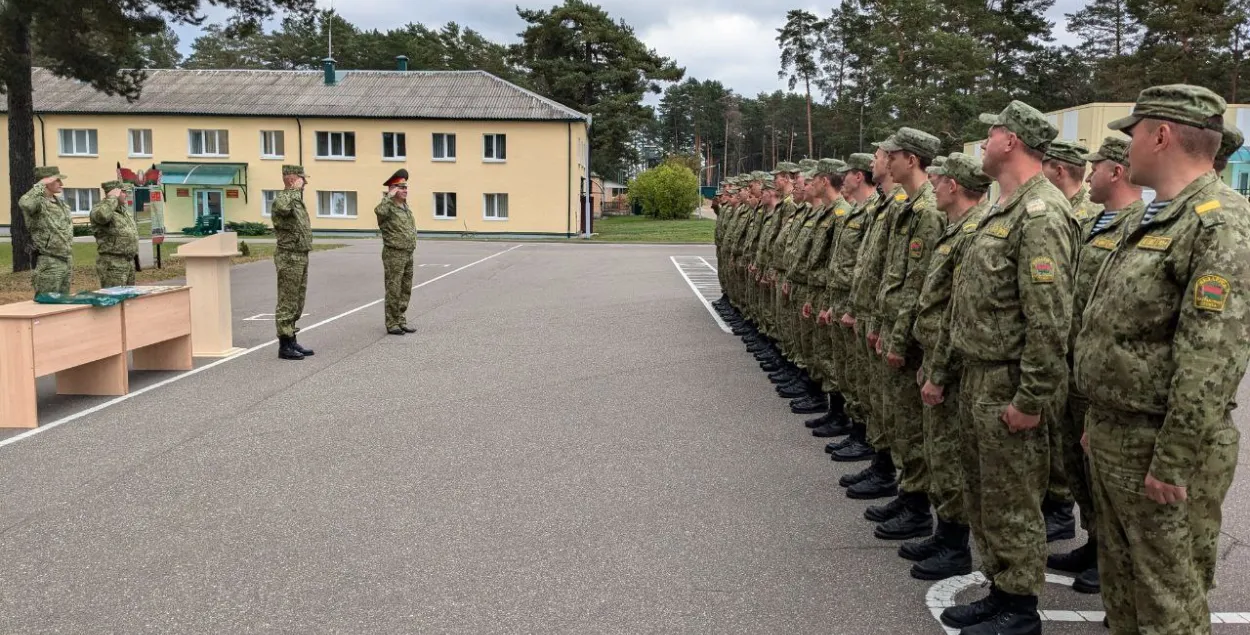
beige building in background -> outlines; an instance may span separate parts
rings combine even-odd
[[[141,98],[133,103],[96,92],[90,86],[35,69],[36,163],[56,165],[67,175],[66,198],[75,214],[85,216],[101,195],[99,184],[117,177],[118,165],[141,174],[155,167],[162,173],[159,195],[165,202],[165,229],[172,234],[195,224],[197,217],[223,218],[223,222],[269,222],[268,204],[282,187],[281,165],[302,164],[310,176],[305,195],[314,231],[375,231],[377,222],[372,210],[384,194],[383,182],[401,167],[411,174],[409,200],[420,232],[570,236],[582,232],[582,200],[588,160],[587,135],[590,117],[484,72],[338,71],[329,63],[324,71],[150,70]],[[0,204],[0,227],[10,223],[10,208]],[[0,201],[9,201],[8,178],[0,180]],[[0,146],[7,147],[7,125],[0,120]],[[7,152],[0,161],[7,173]],[[2,120],[8,104],[0,102]]]

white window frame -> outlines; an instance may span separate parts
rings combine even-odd
[[[321,218],[350,219],[354,219],[358,217],[357,194],[355,191],[317,191],[317,216]],[[333,212],[335,197],[342,196],[346,207],[350,208],[349,213],[337,214]],[[324,210],[322,203],[322,195],[328,195],[329,206],[330,210]]]
[[[483,195],[483,218],[485,221],[498,222],[509,221],[509,206],[510,196],[506,193],[487,193]],[[500,196],[504,203],[503,208],[504,216],[498,216]]]
[[[432,133],[432,161],[437,162],[445,162],[454,163],[457,158],[457,146],[455,133]],[[449,138],[451,142],[451,153],[447,152]],[[440,149],[442,150],[443,157],[437,156]]]
[[[98,157],[98,131],[94,129],[58,129],[59,156],[72,157]],[[66,147],[67,134],[71,147]],[[81,141],[83,148],[79,147]],[[80,140],[79,133],[82,135]]]
[[[316,160],[339,161],[356,161],[356,133],[352,131],[317,131],[314,136],[314,151]],[[326,135],[326,144],[327,154],[322,155],[320,151],[320,140],[322,135]],[[340,142],[341,153],[333,154],[333,142],[337,136]],[[347,141],[349,134],[351,139],[352,153],[347,155]]]
[[[406,155],[406,133],[402,132],[382,132],[382,160],[385,162],[405,162],[407,158]],[[403,150],[402,154],[397,151],[401,148],[398,147],[400,139],[402,139]],[[393,156],[387,156],[388,151],[392,152]]]
[[[128,156],[131,158],[151,158],[153,155],[153,133],[152,129],[129,129],[127,134],[128,140]],[[136,132],[140,141],[141,148],[136,149],[135,143],[136,137]]]
[[[264,160],[280,160],[285,159],[285,131],[281,130],[260,130],[261,158]],[[282,148],[280,153],[276,152],[268,152],[270,145],[275,151],[280,142]]]
[[[432,204],[433,216],[435,220],[456,220],[458,217],[458,195],[454,192],[434,192],[432,196]],[[446,215],[447,209],[446,201],[448,196],[451,196],[452,206],[452,215]],[[440,213],[440,204],[439,206],[440,197],[442,197],[444,204]]]
[[[494,163],[505,163],[507,160],[507,148],[506,133],[485,133],[483,136],[483,162]],[[497,158],[499,153],[498,151],[499,147],[498,141],[499,137],[503,139],[503,158]],[[496,156],[487,156],[487,150],[489,144],[491,153]]]
[[[98,188],[63,188],[62,193],[62,198],[69,207],[72,215],[78,217],[88,216],[95,204],[99,203],[104,196]],[[85,207],[82,206],[84,194],[86,197],[86,203]]]
[[[262,198],[261,196],[262,209],[261,216],[265,218],[272,218],[271,207],[273,202],[277,195],[282,190],[261,190]]]
[[[229,131],[225,129],[188,129],[188,156],[192,157],[225,158],[229,156]],[[213,141],[214,152],[208,152],[194,153],[194,139],[198,133],[200,137],[202,150],[208,150],[210,134]],[[225,152],[220,151],[224,144]]]

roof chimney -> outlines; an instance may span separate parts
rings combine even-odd
[[[328,57],[322,60],[324,73],[324,83],[328,86],[332,86],[336,84],[336,74],[335,67],[336,61],[332,57]]]
[[[408,70],[408,66],[409,58],[404,55],[400,55],[396,57],[397,70],[402,72]]]

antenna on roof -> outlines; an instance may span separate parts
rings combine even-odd
[[[332,33],[334,9],[333,0],[330,0],[330,8],[328,18],[328,57],[333,59],[333,42]]]

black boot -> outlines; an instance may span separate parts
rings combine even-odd
[[[1086,544],[1067,553],[1048,555],[1046,564],[1048,568],[1068,573],[1079,574],[1097,564],[1097,550],[1096,541],[1092,537]]]
[[[934,534],[920,541],[904,543],[898,550],[899,557],[914,562],[922,562],[938,553],[947,530],[947,525],[939,518]]]
[[[828,411],[820,416],[812,419],[806,420],[803,424],[809,429],[814,429],[819,428],[831,420],[832,412]]]
[[[286,360],[302,360],[306,357],[292,346],[293,337],[279,337],[279,358]]]
[[[1086,570],[1077,575],[1072,586],[1073,590],[1079,593],[1088,594],[1100,594],[1101,589],[1099,570],[1096,561],[1095,564]]]
[[[897,496],[884,505],[873,506],[866,509],[863,516],[866,520],[880,524],[896,517],[903,513],[907,504],[907,499],[905,495]]]
[[[910,572],[913,578],[929,581],[941,580],[955,576],[971,574],[972,570],[972,556],[969,540],[970,526],[944,522],[939,518],[936,536],[938,549],[928,558],[914,565]]]
[[[892,457],[889,451],[887,450],[875,453],[871,464],[860,472],[844,475],[838,480],[841,487],[848,488],[867,479],[875,474],[888,474],[892,476],[894,472]]]
[[[315,354],[313,350],[304,347],[298,343],[297,335],[291,338],[291,347],[306,357],[312,356]]]
[[[841,436],[850,434],[852,430],[850,423],[840,423],[834,419],[831,419],[821,426],[812,430],[812,435],[818,438],[827,438]]]
[[[898,492],[898,485],[895,473],[895,467],[888,450],[874,454],[874,463],[872,474],[847,488],[847,497],[856,500],[875,500],[895,496]]]
[[[874,530],[874,536],[883,540],[904,540],[929,536],[933,531],[933,522],[930,503],[926,494],[922,493],[902,492],[899,498],[905,498],[905,506],[903,512],[893,518],[882,523]]]
[[[780,370],[769,374],[768,379],[773,383],[779,386],[783,386],[791,384],[797,379],[793,372],[787,365],[783,365]]]
[[[1000,611],[991,618],[980,623],[963,629],[960,635],[1041,635],[1042,631],[1041,619],[1037,609],[1038,596],[1016,595],[1001,593]]]
[[[940,621],[946,626],[952,628],[967,628],[981,623],[992,618],[1002,610],[1004,603],[1004,594],[995,587],[991,586],[989,595],[979,600],[966,604],[946,608],[940,615]]]
[[[849,443],[843,447],[832,452],[831,459],[837,462],[856,462],[870,460],[875,453],[874,449],[869,445],[864,437],[865,431],[861,429],[857,428],[851,436],[848,436]]]
[[[1042,508],[1046,523],[1047,543],[1074,538],[1076,524],[1073,512],[1074,502],[1054,501],[1050,499],[1044,499]]]
[[[821,392],[818,387],[814,394],[810,394],[791,403],[791,411],[795,414],[812,414],[827,413],[829,410],[829,399],[828,394]]]
[[[807,382],[805,372],[801,376],[797,377],[791,383],[779,386],[776,389],[779,397],[787,399],[793,399],[801,397],[807,394],[806,388]]]
[[[761,362],[760,367],[762,371],[770,374],[778,371],[782,368],[779,362],[773,361],[768,361],[766,362]]]
[[[745,337],[755,332],[754,327],[748,322],[747,322],[733,329],[732,332],[735,336]]]

